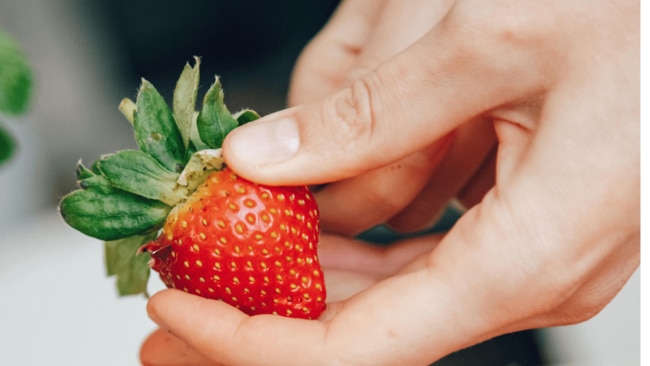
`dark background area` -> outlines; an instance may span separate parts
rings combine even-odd
[[[264,114],[283,108],[291,71],[295,60],[306,43],[317,33],[339,3],[335,0],[301,1],[263,1],[257,0],[223,1],[188,0],[183,2],[150,0],[132,1],[120,1],[102,0],[100,6],[94,1],[91,11],[104,19],[110,37],[115,40],[125,71],[123,76],[134,81],[144,77],[153,82],[161,91],[171,91],[183,64],[191,60],[194,55],[202,57],[202,85],[208,86],[216,75],[220,75],[232,110],[250,106]],[[88,1],[76,0],[83,4]]]

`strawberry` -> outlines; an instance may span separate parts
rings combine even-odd
[[[296,317],[314,318],[323,311],[325,297],[322,272],[317,265],[316,246],[318,238],[318,210],[311,192],[304,187],[272,187],[255,184],[238,176],[227,168],[210,175],[182,206],[178,206],[168,217],[158,238],[142,248],[152,253],[152,268],[159,272],[165,285],[210,298],[221,299],[249,314],[274,313]]]
[[[85,234],[105,241],[105,254],[108,274],[116,276],[120,295],[145,293],[150,269],[157,271],[166,286],[208,298],[222,300],[250,315],[269,314],[311,319],[317,318],[325,308],[325,284],[317,253],[319,219],[316,201],[307,187],[282,187],[257,184],[240,177],[226,166],[220,156],[220,147],[227,133],[239,125],[260,118],[252,109],[231,114],[223,102],[223,92],[218,78],[205,94],[201,111],[194,112],[199,76],[199,58],[193,68],[186,64],[174,92],[172,112],[150,82],[143,80],[136,102],[125,99],[119,108],[132,124],[139,150],[125,150],[103,156],[88,169],[80,161],[76,167],[79,189],[65,196],[59,206],[62,217],[69,225]]]

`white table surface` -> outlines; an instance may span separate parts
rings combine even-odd
[[[156,327],[147,316],[145,308],[146,300],[142,296],[118,298],[114,281],[105,276],[103,260],[103,248],[101,242],[78,233],[66,226],[54,211],[22,224],[11,227],[0,227],[0,286],[2,293],[0,301],[0,365],[138,365],[138,354],[140,343]]]

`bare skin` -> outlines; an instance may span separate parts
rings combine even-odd
[[[224,157],[231,168],[249,179],[270,184],[327,184],[317,194],[325,230],[320,249],[330,295],[328,311],[316,322],[269,316],[248,317],[225,304],[170,290],[153,295],[148,305],[149,316],[162,328],[143,343],[141,358],[145,365],[425,365],[457,350],[507,332],[586,321],[606,306],[638,267],[640,259],[639,48],[639,2],[630,1],[390,0],[345,0],[326,27],[305,50],[296,67],[289,99],[291,107],[233,131],[224,144]],[[452,198],[469,209],[445,236],[424,236],[378,250],[348,238],[381,222],[406,231],[428,227]]]

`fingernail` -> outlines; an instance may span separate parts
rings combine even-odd
[[[231,151],[239,158],[251,164],[258,166],[268,165],[278,163],[287,160],[296,154],[300,144],[299,131],[296,121],[290,118],[278,118],[280,119],[262,120],[249,123],[232,131],[229,137],[229,143]]]

